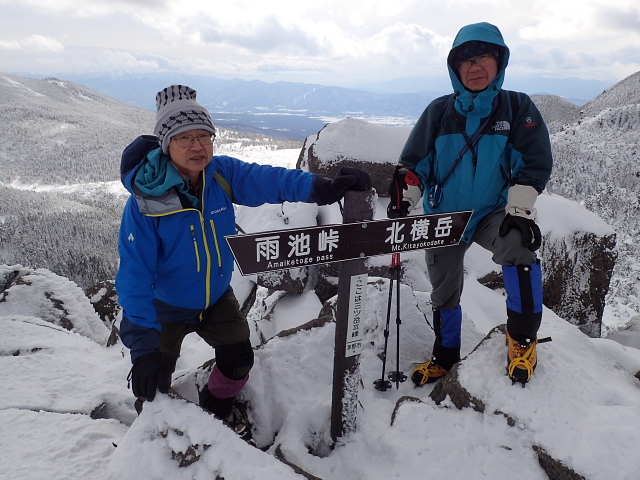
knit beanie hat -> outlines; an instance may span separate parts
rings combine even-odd
[[[173,136],[186,131],[200,129],[207,130],[216,136],[216,131],[209,113],[196,99],[197,92],[188,86],[173,84],[157,93],[156,98],[157,111],[154,132],[164,153],[168,154],[169,142]]]
[[[454,70],[456,70],[458,63],[487,53],[492,53],[500,66],[500,46],[495,44],[486,42],[473,40],[463,43],[450,52],[449,59],[449,63]]]

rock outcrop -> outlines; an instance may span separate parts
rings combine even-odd
[[[388,196],[388,189],[398,157],[411,130],[412,126],[382,126],[351,118],[348,118],[329,124],[315,136],[311,136],[307,138],[302,149],[297,163],[297,167],[311,172],[320,174],[333,178],[343,166],[349,166],[361,168],[368,172],[372,180],[373,186],[379,196],[384,197]]]
[[[601,336],[602,320],[605,304],[605,300],[616,259],[615,247],[616,243],[616,234],[598,236],[589,232],[576,232],[571,236],[553,241],[548,234],[543,242],[542,253],[546,273],[543,282],[545,305],[567,321],[578,326],[582,332],[596,339]]]
[[[605,301],[616,260],[616,232],[595,214],[587,210],[578,203],[556,195],[541,195],[536,203],[540,225],[544,238],[539,254],[543,263],[543,272],[544,304],[562,318],[579,327],[582,332],[592,337],[600,337]]]
[[[101,345],[106,345],[110,335],[110,329],[104,324],[81,288],[73,282],[44,269],[33,270],[19,265],[15,266],[0,265],[0,315],[23,317],[29,315],[43,320],[51,324],[69,331],[75,332],[92,340]]]
[[[541,467],[550,480],[583,480],[587,478],[603,478],[593,473],[592,459],[579,457],[575,443],[564,444],[556,435],[545,435],[545,429],[550,434],[559,420],[553,412],[556,402],[560,405],[567,401],[563,396],[563,386],[575,382],[584,382],[584,396],[573,399],[576,420],[582,415],[595,414],[610,407],[600,403],[598,396],[598,385],[590,383],[577,372],[582,358],[573,358],[563,351],[565,343],[580,343],[586,349],[590,348],[588,339],[556,317],[547,325],[554,341],[538,347],[539,364],[535,374],[525,388],[510,384],[507,378],[482,378],[487,361],[498,366],[502,360],[506,364],[505,325],[497,326],[480,342],[476,348],[451,370],[447,376],[437,382],[429,396],[437,405],[454,407],[460,410],[470,408],[486,416],[502,416],[509,426],[516,429],[526,436],[530,435],[529,441]],[[546,390],[545,404],[546,420],[539,419],[536,425],[531,424],[531,419],[521,415],[521,407],[514,398],[522,402],[529,402],[531,397]],[[603,370],[589,375],[605,375],[608,363],[602,358],[602,367],[595,356],[589,366],[593,370]],[[579,427],[583,438],[598,436],[592,426],[584,424]],[[550,364],[559,360],[561,356],[566,357],[562,366]],[[625,376],[620,376],[620,386],[628,382]],[[617,425],[623,428],[623,420],[616,420]],[[563,417],[562,421],[571,421]],[[402,404],[395,409],[402,409]]]

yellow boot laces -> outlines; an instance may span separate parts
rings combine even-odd
[[[530,380],[534,372],[534,367],[531,362],[531,360],[536,354],[536,346],[538,342],[537,340],[530,344],[530,345],[522,355],[518,356],[511,361],[508,367],[508,373],[510,378],[513,378],[513,374],[516,368],[520,367],[526,370],[527,374],[527,382]],[[519,347],[520,345],[509,337],[509,344],[510,350],[514,346]]]
[[[425,363],[414,363],[414,365],[420,365],[415,368],[412,374],[412,378],[415,373],[418,372],[422,375],[418,386],[422,386],[426,384],[431,376],[435,376],[439,377],[444,375],[448,373],[444,368],[436,364],[432,365],[434,358]]]

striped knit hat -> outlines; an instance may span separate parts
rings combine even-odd
[[[216,131],[209,113],[196,99],[197,92],[188,86],[173,84],[157,93],[156,98],[157,111],[154,132],[164,153],[168,154],[169,142],[173,136],[186,131],[200,129],[207,130],[216,136]]]

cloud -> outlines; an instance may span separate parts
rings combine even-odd
[[[621,29],[640,33],[640,10],[632,7],[625,9],[613,7],[604,7],[597,12],[597,16],[601,21],[602,24],[616,31]]]
[[[406,55],[412,53],[434,53],[438,51],[449,51],[452,42],[451,39],[439,36],[432,31],[416,24],[404,24],[397,22],[393,26],[385,28],[371,38],[368,42],[372,47],[373,53],[380,53],[393,56]]]
[[[555,77],[562,77],[575,76],[583,78],[597,78],[610,80],[612,77],[619,80],[637,71],[640,66],[640,50],[632,45],[625,45],[618,48],[604,49],[590,49],[586,48],[578,50],[555,47],[544,49],[534,48],[530,45],[520,44],[512,49],[509,71],[519,75],[527,75],[533,72],[540,75]]]
[[[131,71],[153,71],[169,65],[170,62],[162,57],[157,55],[112,49],[101,49],[99,59],[96,59],[96,63],[100,64],[100,68],[114,69],[125,69]]]
[[[252,52],[259,53],[278,51],[285,53],[300,53],[308,55],[316,55],[321,52],[321,48],[316,38],[306,32],[297,25],[285,26],[276,18],[272,16],[264,19],[260,24],[243,28],[235,28],[231,30],[226,30],[216,24],[202,30],[199,35],[204,43],[211,44],[224,43],[244,48]]]
[[[159,7],[163,8],[168,7],[170,3],[169,0],[106,0],[98,0],[97,4],[98,3],[109,5],[112,5],[113,3],[117,3],[125,5],[142,6],[157,8]]]
[[[629,45],[617,50],[615,58],[618,62],[627,64],[632,63],[640,66],[640,49],[636,46]]]
[[[322,63],[307,61],[296,59],[268,59],[260,62],[256,65],[256,71],[268,73],[302,72],[330,72],[336,70],[334,68]]]
[[[64,45],[58,41],[51,37],[36,34],[18,40],[0,41],[0,49],[7,50],[22,50],[36,52],[60,52],[64,50]]]
[[[524,3],[505,0],[373,0],[309,2],[294,0],[237,0],[233,2],[142,0],[0,0],[0,71],[52,73],[98,69],[143,71],[162,70],[187,71],[213,75],[251,77],[276,80],[281,76],[291,79],[340,82],[446,73],[445,60],[456,31],[465,24],[485,20],[500,27],[513,53],[510,64],[527,72],[539,70],[545,74],[578,74],[592,78],[622,77],[638,66],[633,46],[637,47],[640,37],[640,5],[637,0],[583,0],[579,10],[568,0],[533,0]]]
[[[197,47],[225,47],[213,55],[232,55],[233,49],[240,55],[270,55],[285,59],[293,56],[309,60],[323,61],[349,59],[370,59],[378,64],[383,59],[401,64],[407,57],[409,62],[430,57],[446,55],[453,39],[437,34],[433,31],[415,23],[393,22],[371,32],[372,28],[347,30],[335,19],[296,19],[288,22],[281,18],[270,15],[254,20],[243,18],[241,23],[225,21],[202,12],[181,18],[179,22],[160,22],[149,17],[142,19],[146,26],[154,29],[172,43],[188,44]]]
[[[87,17],[107,15],[116,12],[134,12],[142,7],[146,9],[161,10],[167,10],[169,5],[169,0],[84,0],[80,1],[76,0],[21,0],[22,7],[29,8],[36,12],[43,12],[69,14],[80,17]],[[10,3],[11,0],[0,0],[0,4],[6,3]]]

